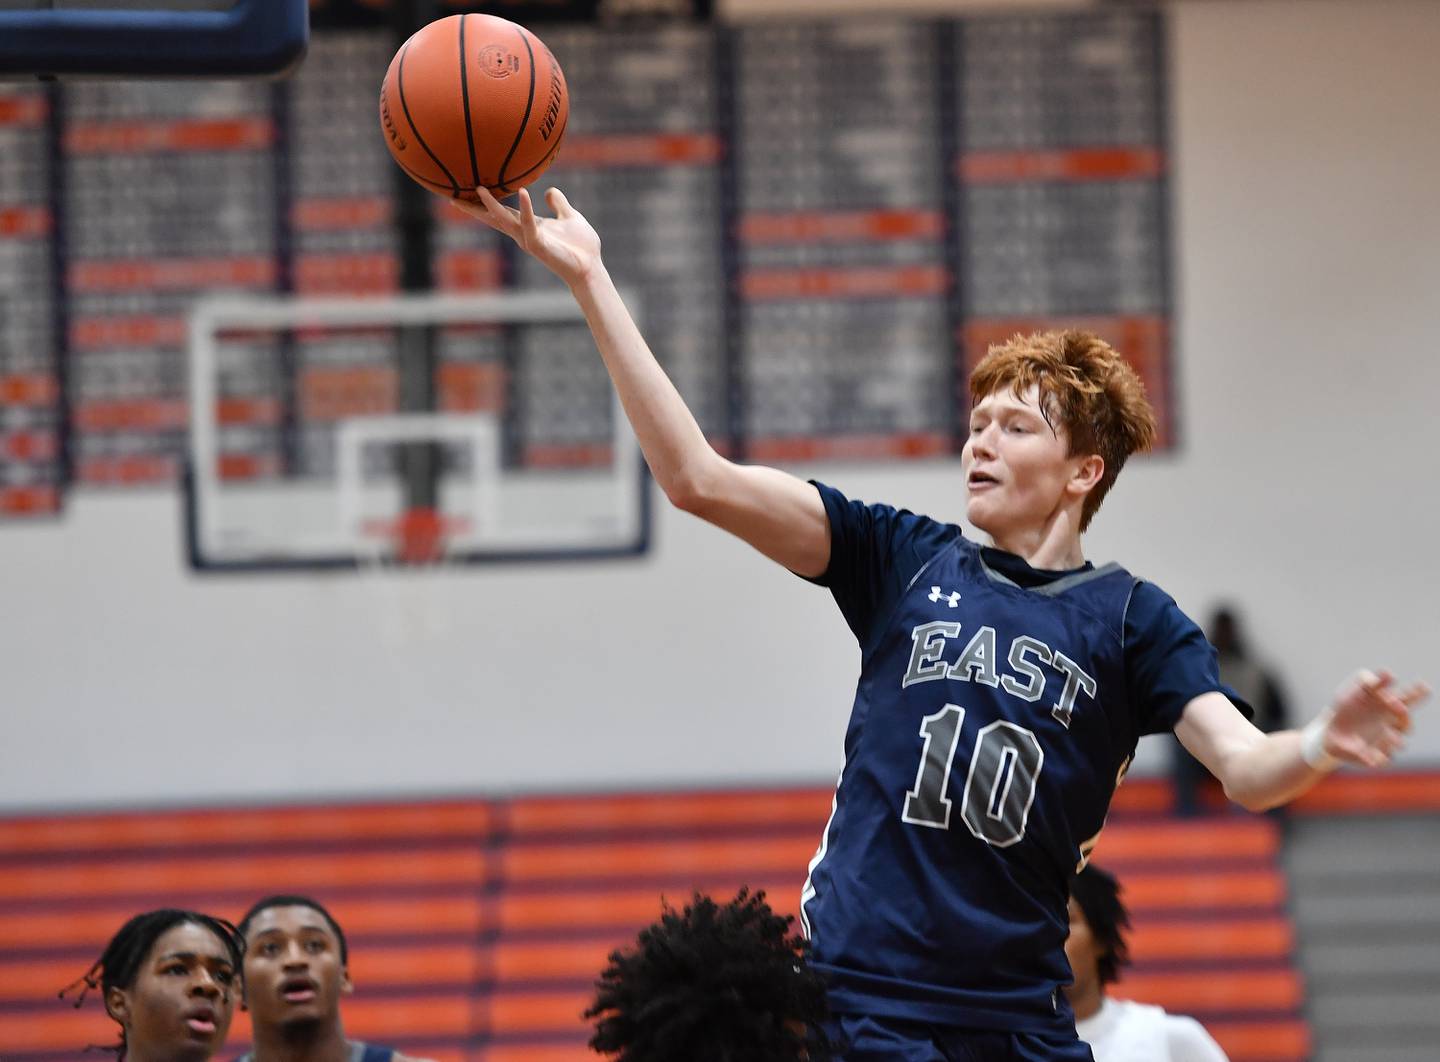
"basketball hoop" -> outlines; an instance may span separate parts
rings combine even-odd
[[[368,520],[361,526],[362,535],[375,545],[377,562],[390,567],[405,568],[421,568],[445,563],[449,557],[449,546],[456,536],[466,534],[472,528],[472,521],[465,517],[445,515],[430,507],[416,507],[407,510],[397,518]]]
[[[373,519],[362,522],[359,531],[368,548],[359,554],[358,567],[367,575],[380,598],[375,609],[384,638],[395,647],[444,634],[450,628],[444,578],[458,569],[452,548],[457,538],[469,532],[472,522],[468,517],[448,515],[428,507],[413,507],[392,519]]]
[[[362,298],[214,295],[198,300],[190,318],[190,442],[185,506],[187,555],[196,570],[243,572],[303,569],[369,571],[382,564],[410,576],[430,563],[477,565],[525,557],[537,560],[636,555],[648,546],[647,484],[635,437],[604,371],[593,371],[593,347],[578,304],[564,292],[527,291],[479,294],[432,293]],[[388,333],[424,326],[447,350],[431,409],[385,412],[402,350],[386,350]],[[245,460],[232,460],[224,411],[243,407],[258,417],[304,391],[312,369],[324,398],[299,403],[296,438],[308,440],[290,476],[286,444],[267,436]],[[524,386],[509,386],[499,335],[502,327],[515,329],[516,349],[538,375]],[[558,417],[528,408],[526,394],[550,394],[553,378],[577,389]],[[469,520],[435,529],[423,514],[410,521],[410,532],[392,522],[419,505]],[[277,374],[274,344],[291,341],[319,345]]]

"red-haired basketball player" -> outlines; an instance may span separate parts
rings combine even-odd
[[[1284,803],[1312,786],[1338,762],[1381,767],[1403,742],[1412,707],[1429,693],[1422,683],[1397,690],[1391,675],[1363,672],[1341,687],[1330,707],[1304,730],[1264,734],[1250,723],[1218,679],[1214,654],[1197,626],[1162,591],[1113,564],[1097,568],[1085,561],[1080,537],[1129,455],[1150,445],[1155,421],[1137,376],[1113,350],[1093,335],[1071,332],[1019,337],[991,351],[971,376],[970,433],[963,450],[968,519],[993,545],[968,540],[959,527],[882,505],[865,505],[772,468],[736,465],[716,453],[651,353],[606,273],[596,233],[556,189],[547,196],[556,217],[540,220],[523,190],[518,211],[504,207],[482,189],[470,212],[514,240],[567,283],[583,311],[654,476],[673,504],[729,531],[784,567],[830,589],[862,648],[862,670],[845,742],[846,762],[801,905],[817,966],[829,978],[831,1007],[850,1061],[923,1062],[964,1059],[1089,1060],[1063,995],[1069,878],[1099,837],[1110,800],[1142,734],[1172,729],[1237,802],[1255,810]]]

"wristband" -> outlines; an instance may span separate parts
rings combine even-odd
[[[1312,769],[1319,771],[1330,771],[1339,765],[1339,760],[1325,749],[1324,738],[1333,717],[1333,710],[1327,708],[1302,729],[1300,735],[1300,752],[1303,759]]]

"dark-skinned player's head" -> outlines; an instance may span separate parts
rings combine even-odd
[[[1093,334],[1078,330],[1018,335],[1003,344],[994,345],[969,375],[972,404],[1006,391],[1018,398],[1034,393],[1041,414],[1053,432],[1067,436],[1069,457],[1098,454],[1104,462],[1103,473],[1084,499],[1079,530],[1085,530],[1131,454],[1149,449],[1156,437],[1157,422],[1140,377],[1111,346]]]
[[[1130,926],[1129,915],[1120,897],[1120,886],[1115,877],[1091,863],[1071,879],[1070,930],[1065,949],[1072,969],[1075,991],[1082,991],[1093,987],[1103,992],[1104,986],[1119,981],[1121,968],[1130,962],[1125,934]]]
[[[338,1026],[340,999],[353,990],[348,970],[348,947],[342,928],[323,905],[311,897],[296,895],[273,895],[256,902],[245,915],[238,926],[246,944],[244,967],[245,1008],[249,1011],[257,1039],[268,1034],[301,1035],[332,1024]]]
[[[632,948],[614,951],[597,984],[596,1000],[585,1016],[597,1021],[590,1047],[621,1062],[793,1062],[799,1058],[819,1062],[833,1057],[820,1025],[827,1015],[824,981],[806,962],[807,948],[802,938],[791,934],[793,919],[775,914],[764,901],[764,894],[741,890],[734,900],[722,905],[698,893],[681,912],[666,905],[661,918],[641,932]]]
[[[120,1039],[113,1049],[121,1062],[131,1055],[187,1062],[203,1062],[218,1053],[228,1032],[238,991],[244,944],[233,924],[195,911],[166,908],[135,915],[120,928],[87,973],[71,987],[83,986],[75,1004],[80,1006],[89,990],[100,988],[107,1013],[121,1027]]]

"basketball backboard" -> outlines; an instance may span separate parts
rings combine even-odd
[[[639,554],[648,545],[647,473],[576,302],[562,291],[327,298],[280,296],[213,296],[197,301],[190,317],[190,436],[185,488],[187,545],[191,567],[204,571],[358,568],[406,545],[389,532],[418,512],[437,514],[446,532],[445,555],[449,562],[591,558]],[[416,369],[429,383],[413,387]]]
[[[0,76],[236,77],[284,74],[301,60],[309,41],[308,0],[0,0]]]

